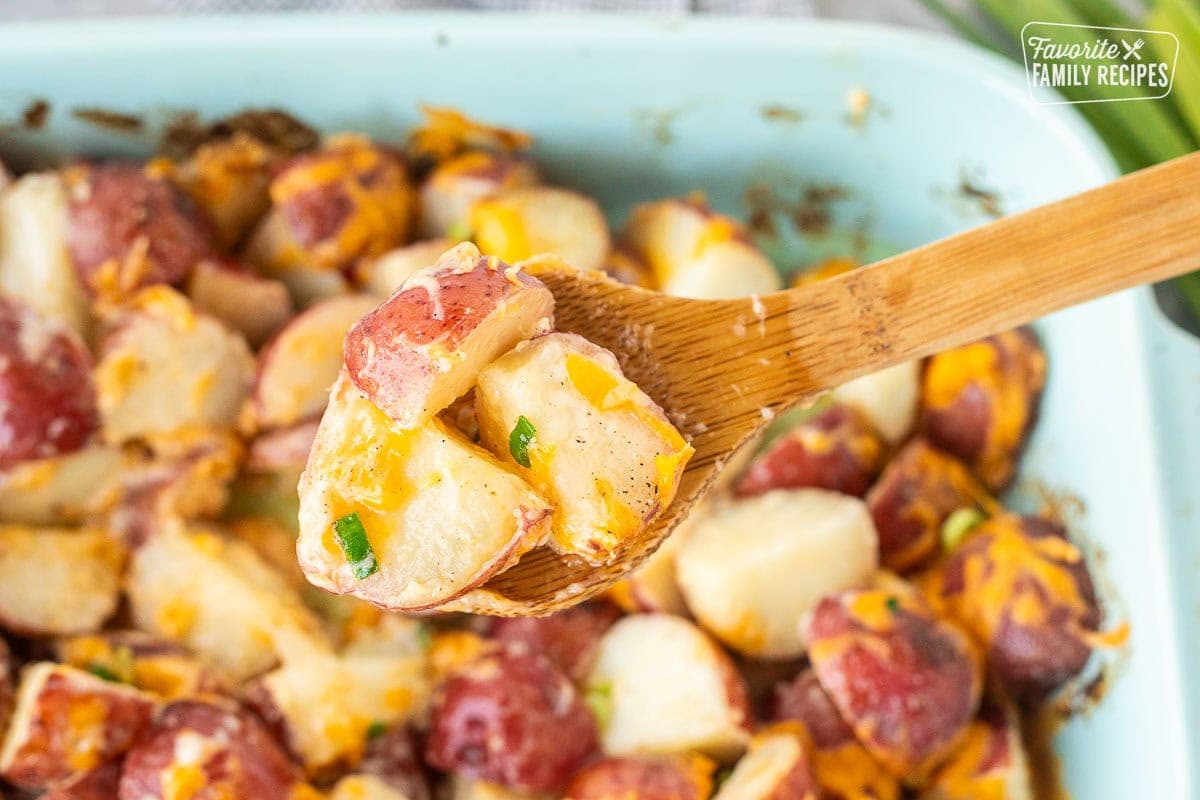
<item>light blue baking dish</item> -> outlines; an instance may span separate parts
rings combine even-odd
[[[702,188],[721,209],[740,213],[745,188],[761,184],[795,193],[799,184],[834,183],[850,192],[832,208],[843,229],[863,229],[873,251],[915,245],[985,220],[979,200],[961,192],[962,181],[996,190],[1006,212],[1027,207],[1106,181],[1115,167],[1070,107],[1034,105],[1018,68],[958,43],[913,33],[847,24],[771,21],[425,16],[345,18],[292,16],[15,26],[0,29],[0,120],[15,119],[33,98],[49,100],[53,109],[46,130],[0,135],[0,155],[20,159],[36,151],[144,152],[155,137],[104,132],[70,117],[70,107],[100,106],[163,121],[180,108],[214,116],[254,105],[282,106],[326,129],[358,128],[388,138],[416,121],[418,102],[454,105],[488,120],[526,128],[538,137],[537,155],[554,179],[597,195],[617,214],[633,200]],[[1200,699],[1183,666],[1200,662],[1200,637],[1194,636],[1200,544],[1192,501],[1200,476],[1200,350],[1158,316],[1144,289],[1056,315],[1041,324],[1053,363],[1041,426],[1029,452],[1026,474],[1084,501],[1075,528],[1103,553],[1103,570],[1120,596],[1113,610],[1133,621],[1130,653],[1100,708],[1070,724],[1057,739],[1069,788],[1081,800],[1194,797]],[[870,93],[864,125],[848,125],[846,99],[852,86]],[[847,237],[799,242],[808,255],[846,246]]]

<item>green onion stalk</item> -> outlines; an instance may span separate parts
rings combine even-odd
[[[920,0],[964,39],[1017,61],[1022,59],[1021,30],[1030,21],[1050,22],[1092,26],[1170,31],[1179,39],[1179,49],[1172,92],[1162,99],[1134,102],[1096,102],[1076,106],[1104,142],[1122,171],[1134,171],[1200,149],[1200,0],[1133,0],[1128,9],[1114,0],[974,0],[974,13],[953,8],[944,0]],[[1182,305],[1200,328],[1200,271],[1175,279],[1172,283]],[[1099,100],[1120,97],[1120,88],[1098,86],[1083,88],[1064,87],[1058,91],[1069,100]],[[1080,43],[1092,38],[1086,30],[1074,31],[1063,29],[1069,43],[1072,33]],[[1154,49],[1164,47],[1158,36],[1149,42]],[[1158,51],[1159,58],[1169,61],[1172,53]]]

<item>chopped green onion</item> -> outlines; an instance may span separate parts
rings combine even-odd
[[[432,627],[428,624],[424,622],[419,622],[415,632],[415,637],[418,645],[423,652],[428,652],[432,646],[434,635]]]
[[[370,724],[366,732],[366,737],[368,741],[374,740],[386,733],[388,726],[384,721],[376,720]]]
[[[105,665],[98,663],[93,663],[88,667],[88,671],[95,676],[109,682],[118,683],[122,682],[119,676]]]
[[[957,509],[946,518],[941,527],[940,535],[943,549],[948,552],[956,548],[974,528],[987,519],[984,514],[975,507],[963,507]]]
[[[599,729],[604,730],[612,719],[612,686],[608,681],[587,685],[584,694],[584,700],[591,710],[596,720]]]
[[[352,512],[334,521],[334,529],[339,545],[358,579],[362,580],[378,571],[378,562],[367,537],[366,532],[357,512]]]
[[[447,237],[453,241],[459,242],[471,240],[473,232],[469,225],[463,220],[457,220],[447,227]]]
[[[523,414],[518,420],[509,437],[509,450],[514,460],[523,467],[530,468],[531,464],[528,448],[536,435],[536,428]]]
[[[885,602],[887,609],[893,614],[898,614],[901,608],[899,598],[895,596],[889,596]]]

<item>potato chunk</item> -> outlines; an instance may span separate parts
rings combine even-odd
[[[399,427],[355,388],[344,371],[336,383],[300,485],[300,534],[297,557],[311,583],[339,594],[350,594],[391,609],[412,610],[435,607],[473,589],[548,536],[551,507],[519,477],[494,458],[436,419],[409,431]],[[360,579],[335,537],[334,522],[352,513],[359,515],[378,570]]]
[[[0,526],[0,626],[26,635],[57,635],[86,632],[98,629],[115,611],[119,597],[120,575],[126,552],[107,531],[94,528],[80,530]]]
[[[180,525],[165,525],[136,550],[126,581],[131,615],[137,627],[169,640],[182,643],[227,672],[236,681],[267,671],[280,660],[280,653],[291,641],[319,636],[319,623],[288,585],[286,580],[249,546],[206,529],[186,530]]]
[[[345,363],[351,380],[372,402],[406,429],[420,425],[472,388],[481,369],[517,344],[553,326],[553,296],[540,282],[495,258],[483,258],[472,244],[463,244],[445,253],[434,266],[409,278],[386,302],[356,323],[345,339]]]
[[[449,239],[437,238],[413,243],[390,251],[376,259],[360,262],[355,268],[354,277],[357,284],[365,291],[381,300],[386,300],[412,275],[433,265],[448,250],[456,244]]]
[[[1015,708],[998,698],[987,698],[981,708],[978,718],[970,725],[963,743],[949,761],[939,769],[919,800],[978,800],[982,798],[1001,798],[1005,800],[1033,800],[1036,796],[1022,739],[1020,720]]]
[[[903,363],[854,379],[834,390],[833,397],[838,402],[852,407],[864,416],[887,443],[894,445],[903,441],[912,430],[916,421],[920,394],[921,364],[920,360]]]
[[[806,644],[800,621],[828,593],[866,585],[878,564],[876,534],[865,504],[856,498],[820,489],[774,490],[763,495],[716,506],[691,529],[676,558],[677,578],[689,606],[703,626],[735,649],[752,656],[768,658],[794,658],[803,654]]]
[[[0,192],[0,290],[4,295],[22,300],[49,318],[62,321],[86,339],[91,326],[91,315],[87,297],[75,271],[68,244],[68,196],[61,178],[53,173],[28,174]]]
[[[707,800],[711,796],[715,764],[711,759],[697,755],[679,756],[643,756],[606,758],[593,762],[576,774],[566,792],[566,797],[572,800],[622,800],[627,797],[642,800]]]
[[[280,282],[255,275],[236,262],[221,260],[205,260],[195,265],[187,285],[187,293],[198,310],[213,316],[244,336],[252,346],[260,345],[292,316],[294,309],[287,287]]]
[[[40,662],[26,668],[22,675],[15,710],[0,752],[0,775],[12,783],[31,789],[45,788],[91,770],[126,751],[149,726],[157,705],[153,696],[128,686],[104,680],[78,669],[48,662]]]
[[[475,241],[483,252],[513,263],[545,252],[556,255],[578,270],[599,270],[605,263],[611,244],[606,219],[595,201],[576,192],[559,188],[532,186],[511,189],[477,203],[472,207],[468,220]]]
[[[576,335],[557,333],[537,338],[494,362],[480,373],[476,393],[476,408],[482,443],[502,458],[520,465],[536,489],[554,504],[553,545],[562,552],[577,554],[600,564],[607,560],[615,549],[635,535],[673,500],[684,467],[693,451],[657,404],[624,376],[614,355]],[[513,440],[523,433],[532,439],[523,448]]]
[[[616,623],[601,640],[599,656],[586,681],[587,692],[601,712],[601,746],[607,755],[703,753],[719,760],[731,760],[743,751],[749,736],[750,712],[743,680],[725,653],[698,628],[682,618],[664,614],[629,615]]]
[[[519,187],[537,185],[538,179],[537,172],[531,163],[526,160],[508,155],[476,150],[464,153],[441,164],[426,178],[420,189],[421,214],[420,227],[422,235],[430,237],[447,236],[457,226],[466,226],[473,205],[502,191]]]
[[[347,332],[363,316],[376,307],[372,298],[354,295],[326,299],[315,304],[291,320],[267,345],[261,353],[258,373],[251,399],[251,427],[262,431],[291,425],[320,415],[327,403],[329,390],[342,367],[343,342]]]
[[[766,729],[756,734],[750,743],[748,751],[737,763],[732,772],[714,796],[714,800],[817,800],[822,796],[806,752],[805,735],[801,726],[783,724]]]
[[[252,379],[255,363],[244,339],[215,319],[196,313],[188,299],[168,287],[158,286],[143,290],[117,315],[100,348],[100,359],[95,372],[104,439],[115,442],[174,431],[189,426],[233,426]]]
[[[68,455],[23,462],[0,473],[0,522],[49,525],[77,523],[110,508],[120,497],[120,477],[131,459],[117,447],[93,444]]]

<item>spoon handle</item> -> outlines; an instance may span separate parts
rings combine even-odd
[[[1022,324],[1054,311],[1133,286],[1164,280],[1200,268],[1200,155],[1200,151],[1132,174],[1095,189],[924,246],[820,283],[763,297],[759,309],[761,337],[741,351],[745,361],[787,363],[793,368],[770,371],[770,378],[758,382],[757,399],[764,408],[785,405],[792,399],[837,385],[859,375],[966,343]]]

